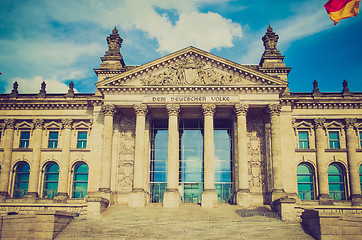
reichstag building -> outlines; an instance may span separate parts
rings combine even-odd
[[[361,205],[362,159],[362,93],[350,92],[347,82],[341,83],[341,92],[325,93],[319,91],[317,82],[311,83],[311,92],[293,93],[288,89],[288,75],[291,69],[282,62],[284,58],[277,48],[278,36],[269,25],[262,39],[265,49],[259,64],[245,65],[236,63],[193,47],[186,48],[139,66],[127,66],[120,52],[122,40],[115,27],[107,39],[108,47],[99,68],[93,69],[98,77],[95,93],[74,93],[74,84],[70,82],[68,92],[61,94],[47,94],[45,82],[39,88],[39,93],[25,94],[18,93],[18,83],[14,83],[12,93],[0,94],[0,214],[26,212],[49,207],[91,215],[98,214],[112,204],[126,204],[131,207],[140,207],[159,202],[166,208],[176,208],[185,203],[193,203],[205,208],[216,208],[221,204],[235,204],[245,208],[270,205],[279,212],[284,210],[297,217],[305,208],[331,206],[341,209]]]

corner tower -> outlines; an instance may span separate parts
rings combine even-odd
[[[120,50],[123,40],[118,33],[118,31],[115,26],[111,34],[107,37],[108,50],[105,54],[104,57],[101,57],[102,63],[99,68],[95,69],[94,70],[98,77],[98,82],[123,72],[127,70],[123,58],[122,53],[121,55]]]
[[[274,77],[277,77],[283,80],[287,81],[287,77],[291,69],[290,67],[286,67],[284,61],[283,63],[284,56],[282,56],[280,52],[277,48],[277,43],[279,38],[277,34],[274,33],[272,28],[269,24],[269,26],[266,33],[262,39],[265,49],[259,64],[260,66],[259,70],[262,72]]]

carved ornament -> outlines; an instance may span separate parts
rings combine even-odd
[[[167,104],[166,107],[167,111],[169,116],[178,116],[178,115],[180,112],[180,105],[176,104]]]
[[[235,112],[237,116],[246,116],[249,108],[249,106],[250,105],[246,104],[240,103],[242,104],[236,104],[235,107]]]
[[[214,116],[216,109],[216,105],[214,104],[202,104],[202,107],[204,116]]]
[[[62,127],[65,129],[71,129],[72,127],[73,120],[71,119],[63,119],[61,120],[62,124]]]
[[[33,119],[33,128],[36,129],[42,129],[44,124],[44,120],[42,119]]]
[[[281,111],[281,105],[279,104],[269,104],[268,107],[268,112],[270,116],[279,116]]]
[[[345,120],[345,124],[346,128],[351,128],[355,127],[355,125],[357,121],[357,119],[355,118],[346,118]]]
[[[134,107],[134,111],[135,109],[136,116],[146,116],[148,112],[148,109],[146,104],[135,104]]]
[[[15,119],[4,119],[5,127],[5,129],[14,129],[15,127]]]
[[[325,118],[318,118],[314,119],[314,124],[316,129],[319,128],[323,128],[326,120]]]
[[[111,116],[113,117],[116,112],[116,108],[114,104],[110,104],[112,105],[104,105],[102,106],[102,110],[105,116]]]

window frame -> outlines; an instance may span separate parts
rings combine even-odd
[[[12,190],[12,197],[17,199],[21,199],[25,197],[28,193],[29,188],[30,176],[30,165],[28,162],[24,161],[17,163],[14,170],[14,178]],[[27,165],[29,168],[28,172],[19,172],[19,168]],[[27,183],[27,189],[17,188],[18,183]],[[27,181],[21,180],[21,177],[20,179],[19,174],[27,175]],[[18,194],[16,193],[21,193],[20,196],[15,196]]]
[[[362,148],[362,129],[358,129],[359,135],[359,146],[361,150]]]
[[[347,182],[346,169],[344,165],[340,163],[336,162],[332,162],[334,163],[329,164],[327,169],[328,177],[329,194],[332,199],[337,201],[342,200],[346,200],[347,198]],[[343,191],[330,191],[331,184],[332,185],[336,185],[343,186]],[[330,177],[332,177],[333,176],[341,176],[343,181],[344,182],[330,182]],[[336,167],[336,168],[341,171],[337,174],[331,174],[328,169],[332,165]],[[331,196],[331,192],[337,193],[339,192],[344,194],[341,194],[341,199],[335,199],[334,196],[335,195]]]
[[[59,165],[55,162],[50,162],[46,164],[44,169],[43,186],[42,196],[43,198],[52,199],[56,196],[58,192],[59,182]],[[46,185],[49,183],[54,183],[56,182],[57,184],[57,189],[50,189],[46,188]],[[58,172],[48,172],[47,169],[48,169],[53,165],[57,165],[58,167]],[[51,180],[47,180],[47,176],[49,175],[57,175],[57,181]],[[53,197],[46,197],[48,196],[48,192],[51,192]]]
[[[310,143],[310,130],[308,129],[298,129],[297,132],[298,148],[299,149],[310,149],[311,144]],[[302,133],[300,132],[305,132],[307,133],[307,137],[306,142],[304,139],[304,141],[300,139],[300,137],[299,133]],[[299,147],[301,146],[300,144],[302,143],[307,143],[307,147]]]
[[[48,148],[50,149],[54,149],[58,148],[59,138],[59,131],[49,131],[48,136]],[[54,133],[57,133],[57,138],[55,139],[51,139],[51,135]]]
[[[30,130],[22,130],[20,133],[19,144],[19,148],[23,148],[26,149],[30,147],[30,137],[31,133]],[[29,135],[30,136],[26,139],[27,138],[22,138],[22,137],[24,133],[28,133]],[[24,145],[23,147],[23,143],[25,143]]]
[[[329,149],[341,149],[341,133],[339,129],[330,129],[332,130],[328,130],[328,143]],[[332,132],[336,132],[337,133],[337,137],[338,137],[337,141],[334,139],[331,140],[331,136],[330,136]],[[338,147],[330,147],[332,146],[331,144],[333,143],[333,146],[336,142],[338,145]]]
[[[87,163],[83,162],[79,162],[74,165],[73,169],[72,180],[73,178],[72,186],[72,190],[71,194],[72,198],[79,199],[84,199],[84,198],[88,192],[89,178],[89,167]],[[77,189],[77,184],[83,184],[81,183],[86,183],[87,185],[87,189],[84,191],[75,190]],[[77,172],[77,169],[83,164],[87,166],[88,170],[87,169],[87,173],[81,172]],[[87,175],[87,181],[76,181],[76,179],[78,175]],[[76,197],[77,192],[81,192],[80,196],[78,197]],[[83,195],[84,193],[84,197]]]
[[[315,174],[315,170],[314,166],[309,163],[303,162],[297,165],[297,189],[299,197],[300,197],[299,193],[311,192],[311,199],[302,199],[301,197],[301,200],[315,200],[316,198],[316,186],[315,188],[316,181]],[[310,173],[308,174],[299,174],[298,171],[298,167],[300,166],[303,165],[307,167],[309,169]],[[299,184],[308,184],[312,187],[312,191],[299,191]],[[298,177],[301,176],[311,176],[312,182],[298,182]]]
[[[88,131],[86,130],[77,130],[77,135],[76,148],[79,149],[87,149],[88,137]],[[80,133],[85,133],[86,138],[84,139],[80,139],[79,137]]]

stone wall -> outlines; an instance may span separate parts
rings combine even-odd
[[[34,214],[18,215],[12,215],[2,216],[0,219],[1,223],[0,234],[0,239],[7,240],[24,239],[39,239],[43,240],[50,239],[54,239],[73,219],[75,215],[74,213],[63,212],[57,211],[39,211]]]
[[[322,211],[310,210],[305,210],[302,215],[302,223],[306,225],[310,231],[313,236],[317,239],[326,240],[342,239],[346,240],[351,239],[362,239],[362,214],[352,213],[343,213]]]

